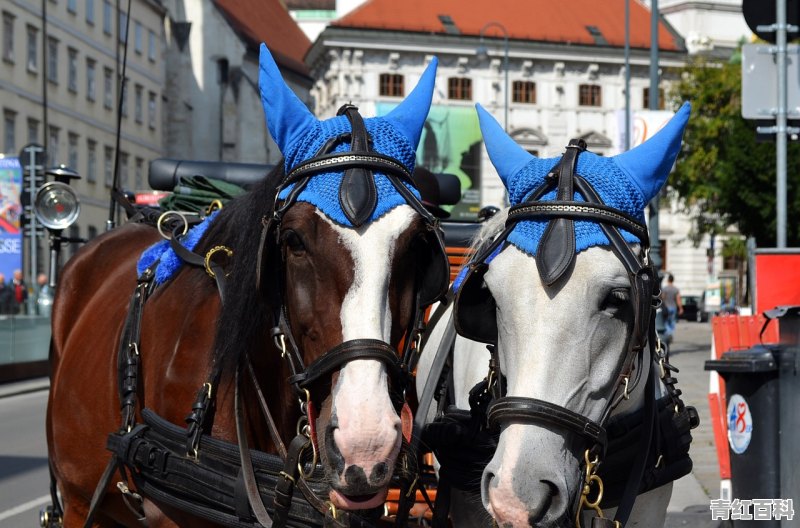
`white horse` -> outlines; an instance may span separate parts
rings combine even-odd
[[[630,258],[647,263],[640,246],[628,231],[621,236],[631,251],[626,265],[618,247],[612,251],[609,233],[589,221],[575,222],[573,244],[551,241],[550,264],[537,265],[536,258],[550,250],[541,241],[552,216],[540,220],[529,216],[508,225],[506,209],[484,224],[474,244],[474,255],[484,259],[484,270],[469,294],[458,291],[471,280],[466,268],[456,283],[456,329],[469,336],[496,343],[497,369],[488,376],[491,354],[484,343],[457,336],[452,361],[453,404],[461,410],[470,410],[469,390],[484,379],[503,376],[505,403],[520,404],[522,412],[494,410],[494,425],[499,434],[496,450],[478,482],[456,483],[468,491],[454,489],[449,513],[455,527],[491,526],[493,521],[503,527],[573,527],[585,483],[590,483],[586,502],[604,504],[596,498],[599,479],[585,473],[589,442],[572,428],[547,416],[566,412],[568,418],[585,418],[585,423],[605,425],[617,417],[645,413],[646,391],[654,388],[645,382],[651,364],[650,349],[640,342],[638,359],[631,357],[631,348],[641,336],[639,285],[632,277]],[[636,219],[643,218],[644,205],[660,190],[677,154],[689,110],[686,104],[661,132],[641,146],[614,158],[601,158],[585,151],[570,169],[596,190],[603,204]],[[482,131],[489,155],[509,192],[511,205],[528,204],[547,174],[559,172],[558,159],[539,160],[518,147],[486,112],[479,108]],[[663,527],[672,489],[672,480],[638,496],[624,525],[628,527]],[[417,393],[423,395],[434,358],[453,315],[451,306],[432,330],[417,368]],[[494,313],[459,314],[476,308],[458,297],[476,293],[494,300]],[[558,193],[542,191],[536,199],[570,201],[574,196],[561,193],[564,178],[572,189],[572,177],[559,175]],[[591,526],[597,511],[584,508],[580,526]],[[483,337],[485,323],[495,328],[494,339]],[[533,419],[525,413],[527,408],[545,405]],[[654,400],[669,393],[667,385],[659,384]],[[607,508],[600,517],[614,520],[617,508]],[[622,481],[636,461],[621,467]],[[557,262],[561,246],[572,252]],[[431,422],[437,413],[431,408],[426,419]],[[645,333],[649,324],[649,298],[648,305]],[[606,181],[612,177],[630,182]]]

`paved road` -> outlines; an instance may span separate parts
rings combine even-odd
[[[38,526],[38,512],[48,498],[49,478],[47,466],[47,449],[44,427],[47,396],[46,390],[2,398],[0,398],[0,528],[34,528]]]

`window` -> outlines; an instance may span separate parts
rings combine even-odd
[[[27,122],[28,132],[28,143],[34,143],[39,141],[39,121],[33,118],[28,118]]]
[[[156,94],[153,92],[149,92],[148,97],[148,113],[149,111],[148,120],[148,124],[151,129],[156,129]]]
[[[471,79],[467,78],[455,78],[448,78],[448,99],[459,100],[472,100],[472,88]]]
[[[98,233],[98,231],[97,227],[93,226],[88,226],[88,233],[87,237],[90,241],[91,240],[97,237]]]
[[[643,88],[643,109],[650,109],[650,88]],[[658,90],[658,98],[657,105],[659,110],[664,110],[665,108],[664,90],[660,87]]]
[[[27,25],[27,59],[26,64],[28,72],[36,72],[38,69],[38,30],[35,26]]]
[[[379,95],[383,96],[400,97],[404,97],[404,76],[400,74],[389,74],[385,73],[379,75]]]
[[[94,11],[94,0],[85,0],[86,22],[89,25],[94,25],[95,20]]]
[[[111,187],[113,183],[113,160],[114,150],[112,147],[106,146],[104,149],[104,180],[107,187]]]
[[[134,25],[135,31],[134,35],[135,37],[135,42],[134,49],[137,54],[141,55],[143,51],[143,29],[142,24],[138,21],[134,21]]]
[[[78,147],[79,135],[75,133],[70,132],[68,135],[68,166],[72,169],[78,171]]]
[[[109,0],[104,0],[103,5],[103,30],[104,34],[108,35],[112,35],[112,29],[113,13],[112,6]]]
[[[50,156],[50,163],[54,165],[58,164],[60,159],[59,152],[59,145],[60,127],[50,125],[49,128],[49,141],[47,147],[48,152]]]
[[[145,189],[143,177],[143,168],[144,160],[138,156],[135,160],[135,175],[134,190],[143,190]]]
[[[108,109],[112,109],[113,105],[113,72],[110,68],[106,67],[104,69],[104,107]]]
[[[129,157],[127,153],[123,152],[120,152],[119,166],[119,189],[128,189],[128,161]]]
[[[72,92],[77,92],[77,88],[78,82],[77,80],[78,72],[77,73],[78,68],[77,64],[78,60],[78,50],[73,48],[68,48],[68,89]]]
[[[514,81],[512,85],[512,102],[535,104],[536,102],[536,84],[532,81]]]
[[[96,63],[94,59],[87,58],[86,65],[87,63],[87,78],[86,76],[87,84],[87,99],[90,101],[94,101],[96,92],[96,84],[95,80],[96,74]]]
[[[153,30],[148,30],[148,59],[154,63],[156,59],[156,36]]]
[[[138,124],[143,122],[143,86],[138,83],[135,87],[135,120]]]
[[[53,37],[48,37],[48,49],[47,66],[48,70],[47,75],[49,81],[55,84],[58,84],[58,48],[59,40]]]
[[[4,116],[4,140],[3,147],[5,153],[15,155],[16,153],[16,136],[15,132],[16,118],[16,111],[6,109],[3,114]]]
[[[127,28],[128,18],[127,13],[120,11],[119,16],[118,22],[119,24],[118,28],[119,42],[125,43],[127,38]]]
[[[593,85],[581,84],[579,87],[579,106],[588,106],[599,107],[602,105],[601,94],[601,87],[598,85]]]
[[[96,183],[96,149],[97,145],[96,141],[87,138],[87,181],[91,183]]]
[[[77,12],[77,0],[67,0],[67,10],[69,13],[73,13],[73,14]]]
[[[13,14],[4,11],[3,14],[2,55],[3,60],[12,63],[14,62],[14,25],[15,17]]]

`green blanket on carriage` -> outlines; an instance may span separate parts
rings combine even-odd
[[[197,175],[189,177],[181,177],[171,194],[159,200],[159,205],[164,211],[168,210],[206,213],[214,201],[218,201],[223,205],[232,199],[246,192],[242,187],[222,180]]]

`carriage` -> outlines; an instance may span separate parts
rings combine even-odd
[[[490,155],[512,196],[513,208],[482,225],[474,252],[466,248],[464,233],[452,233],[451,257],[467,263],[453,285],[440,223],[423,204],[410,170],[432,95],[436,65],[434,59],[409,97],[385,117],[364,119],[353,105],[345,105],[335,118],[318,122],[286,86],[265,46],[261,49],[260,83],[268,127],[286,160],[243,195],[201,216],[131,209],[129,223],[94,240],[66,265],[53,310],[52,381],[47,424],[54,505],[44,519],[45,526],[377,526],[387,523],[386,495],[398,497],[392,523],[405,527],[416,496],[431,503],[430,478],[420,478],[420,446],[433,448],[441,465],[433,524],[467,526],[457,515],[476,511],[475,490],[498,523],[514,526],[580,526],[584,508],[593,511],[592,526],[625,526],[640,492],[663,490],[640,510],[658,509],[672,480],[689,469],[688,442],[696,417],[680,400],[672,370],[654,335],[651,313],[657,289],[647,255],[647,234],[641,220],[643,205],[664,184],[689,111],[683,108],[666,134],[638,148],[638,155],[612,161],[639,178],[622,190],[601,187],[603,167],[581,144],[570,145],[560,162],[524,158],[482,108],[478,110]],[[559,340],[555,328],[579,337],[568,321],[582,315],[595,334],[574,368],[559,368],[544,339]],[[603,484],[617,475],[601,473],[623,449],[616,465],[630,466],[632,444],[634,471],[616,486],[617,520],[603,516]],[[525,330],[530,314],[526,301],[536,304],[552,325],[535,336]],[[531,164],[548,168],[519,188],[518,172]],[[563,383],[549,387],[535,376],[551,376],[554,364]],[[538,455],[525,454],[519,438],[544,447]],[[522,288],[508,298],[510,277],[521,277]],[[455,329],[474,343],[458,351]],[[535,230],[543,241],[538,253],[528,246]],[[414,372],[419,408],[412,412]],[[507,461],[509,448],[527,459]],[[460,491],[469,502],[456,511]],[[428,413],[436,393],[439,412]],[[529,340],[537,350],[525,358]],[[515,479],[526,488],[506,487]]]

